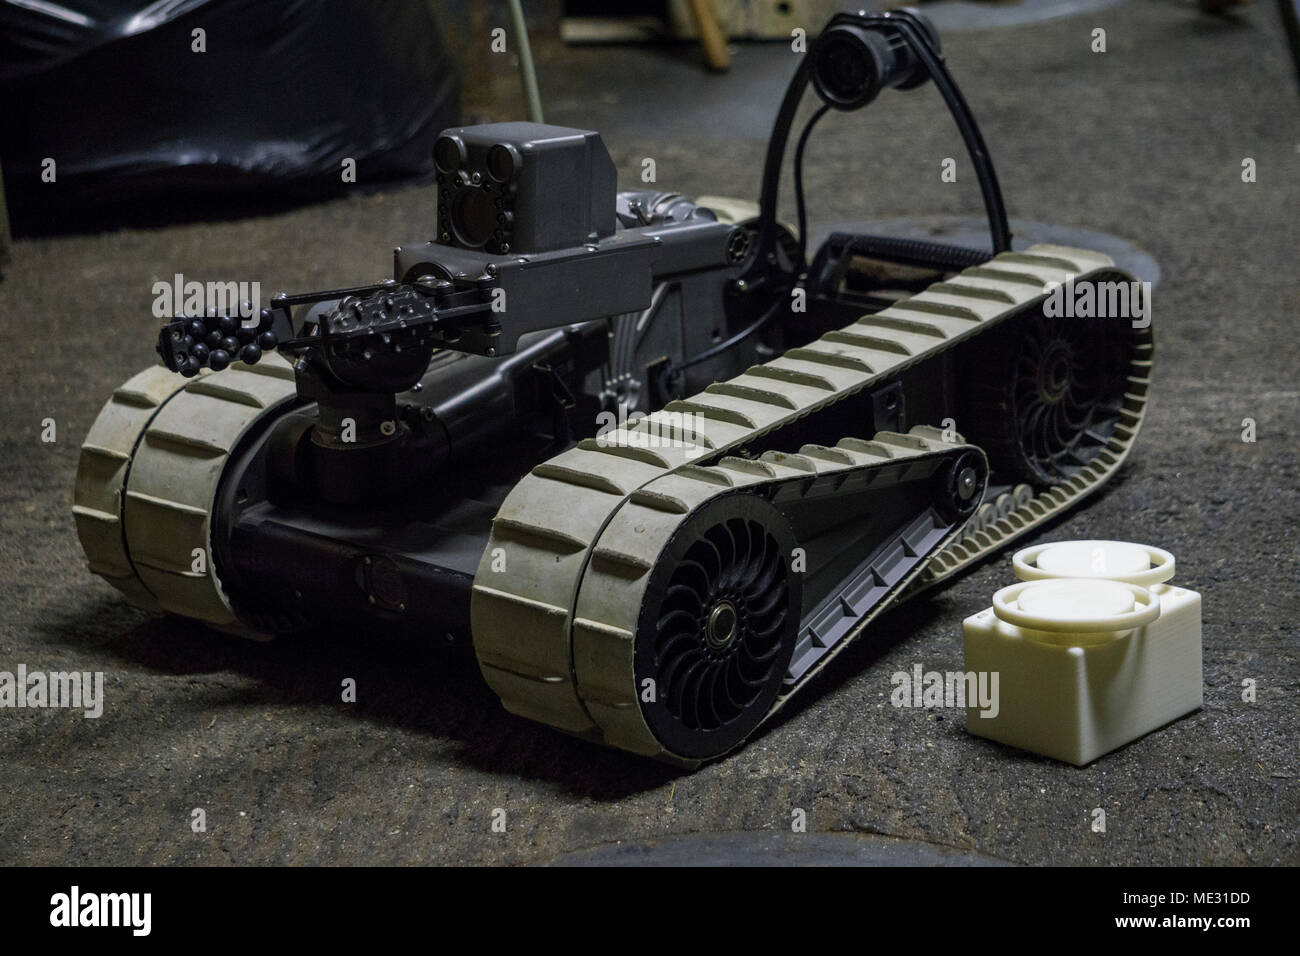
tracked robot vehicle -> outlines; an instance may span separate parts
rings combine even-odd
[[[436,143],[438,211],[433,240],[396,248],[393,278],[370,286],[275,298],[249,321],[228,313],[174,318],[159,333],[163,364],[140,373],[115,391],[84,442],[75,492],[75,522],[91,567],[137,603],[256,637],[349,620],[472,644],[484,677],[509,711],[593,740],[690,767],[739,747],[884,610],[978,561],[1096,490],[1124,462],[1141,422],[1151,367],[1151,332],[1123,321],[1049,318],[1043,304],[1050,284],[1130,280],[1103,254],[1043,244],[1014,252],[996,177],[975,121],[946,68],[933,27],[918,13],[836,15],[802,59],[776,116],[757,205],[649,191],[617,193],[614,167],[598,133],[518,122],[447,130]],[[960,128],[979,179],[991,229],[991,250],[866,235],[832,234],[808,260],[800,168],[809,131],[826,110],[856,111],[888,88],[911,89],[934,81]],[[777,187],[797,108],[809,84],[822,101],[794,148],[798,229],[777,220]]]

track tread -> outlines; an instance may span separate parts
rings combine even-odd
[[[621,582],[619,614],[637,610],[627,578],[658,552],[667,533],[710,497],[776,481],[802,495],[827,478],[875,467],[908,467],[909,459],[954,449],[937,428],[918,428],[909,434],[881,433],[870,439],[844,438],[833,447],[805,446],[795,454],[768,451],[755,460],[726,454],[783,423],[819,411],[1030,306],[1044,296],[1046,284],[1115,269],[1108,257],[1046,245],[997,257],[886,308],[695,395],[668,403],[662,413],[699,415],[709,444],[692,452],[664,454],[673,467],[610,486],[609,498],[593,502],[580,485],[571,485],[579,496],[566,504],[536,493],[528,490],[535,477],[520,482],[501,510],[504,517],[516,512],[513,500],[560,514],[563,521],[579,523],[589,560],[575,554],[563,561],[520,553],[524,567],[517,579],[529,593],[569,594],[568,606],[535,623],[547,633],[520,630],[520,622],[495,620],[487,588],[514,587],[514,576],[494,582],[481,564],[472,607],[475,648],[486,660],[529,633],[528,645],[545,651],[534,659],[534,674],[571,672],[568,684],[497,680],[486,668],[485,675],[512,711],[549,715],[538,719],[638,752],[665,756],[646,734],[630,685],[632,628],[586,611],[588,585],[605,573]],[[929,585],[976,560],[1093,490],[1127,455],[1145,403],[1150,350],[1138,348],[1122,419],[1104,449],[1079,477],[1052,488],[969,533],[962,533],[925,565],[909,585],[913,590]],[[617,546],[610,544],[615,524],[625,531]],[[706,456],[718,464],[700,466]]]
[[[83,442],[73,511],[91,570],[107,579],[133,602],[152,610],[166,610],[228,629],[241,629],[222,591],[211,556],[208,517],[228,452],[257,417],[294,395],[292,368],[274,352],[255,373],[240,364],[218,373],[206,371],[188,382],[160,366],[146,369],[114,392]],[[203,570],[195,570],[196,551],[204,552]]]

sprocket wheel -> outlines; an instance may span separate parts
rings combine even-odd
[[[1040,488],[1060,483],[1088,464],[1108,441],[1121,410],[1126,384],[1129,333],[1113,320],[1067,318],[1030,314],[1013,320],[975,343],[962,384],[967,437],[984,447],[996,478],[1005,481],[1025,481]]]

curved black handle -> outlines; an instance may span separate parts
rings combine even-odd
[[[794,118],[818,59],[844,30],[870,31],[884,42],[867,44],[876,65],[857,78],[863,83],[855,97],[837,97],[824,90],[824,82],[815,84],[826,103],[842,110],[858,109],[870,102],[881,89],[890,86],[906,89],[919,85],[926,75],[935,82],[961,133],[977,173],[988,218],[994,254],[1010,250],[1011,236],[1003,200],[994,167],[974,116],[950,74],[936,45],[937,35],[927,18],[908,9],[868,15],[845,13],[835,15],[802,60],[785,92],[767,147],[761,185],[758,235],[745,278],[752,282],[775,267],[779,231],[776,218],[781,169]]]

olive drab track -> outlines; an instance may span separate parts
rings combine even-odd
[[[990,484],[984,451],[934,423],[902,433],[848,434],[835,444],[770,448],[782,430],[1013,319],[1039,315],[1048,283],[1127,278],[1105,255],[1041,244],[1022,252],[1004,253],[778,357],[596,439],[587,439],[531,469],[512,489],[497,513],[472,586],[471,637],[484,676],[509,710],[572,733],[675,763],[693,765],[731,750],[759,728],[883,611],[1027,533],[1102,485],[1126,459],[1141,422],[1151,378],[1151,330],[1137,328],[1126,341],[1124,394],[1114,421],[1093,452],[1048,487]],[[215,505],[230,452],[249,429],[296,406],[292,368],[276,355],[261,364],[203,373],[183,384],[163,368],[144,371],[116,390],[85,439],[77,478],[74,515],[89,566],[139,606],[183,615],[232,631],[257,632],[261,625],[240,620],[211,555]],[[858,553],[846,545],[860,530],[871,547]],[[768,451],[749,453],[759,438],[769,438]],[[645,442],[643,431],[673,439]]]

